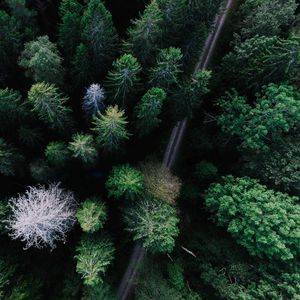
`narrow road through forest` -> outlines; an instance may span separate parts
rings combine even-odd
[[[205,42],[201,55],[194,69],[194,73],[200,70],[206,69],[215,48],[229,11],[234,1],[235,0],[227,0],[223,5],[221,11],[215,18],[213,27]],[[125,300],[129,299],[133,287],[135,283],[135,279],[140,265],[146,253],[146,252],[141,241],[137,241],[133,249],[128,266],[120,284],[118,289],[117,296],[118,300]],[[172,130],[162,164],[165,167],[171,169],[174,164],[187,124],[187,117],[177,123]]]

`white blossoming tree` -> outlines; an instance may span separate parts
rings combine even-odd
[[[73,193],[69,191],[62,189],[59,184],[50,184],[48,188],[44,186],[30,187],[25,193],[15,198],[11,198],[9,202],[9,206],[11,210],[11,214],[7,222],[7,228],[12,239],[19,239],[26,243],[25,250],[30,247],[55,249],[57,240],[66,241],[66,234],[73,226],[76,220],[75,216],[77,204]]]
[[[104,109],[104,101],[106,98],[104,87],[103,89],[100,85],[101,84],[91,84],[86,90],[86,91],[85,95],[83,99],[83,103],[82,107],[86,115],[89,117],[96,115]]]

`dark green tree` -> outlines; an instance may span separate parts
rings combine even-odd
[[[33,78],[34,81],[39,82],[45,82],[57,84],[59,85],[62,84],[64,71],[62,67],[62,59],[57,49],[56,45],[49,40],[48,36],[42,36],[33,41],[29,42],[25,44],[25,48],[20,57],[19,62],[20,66],[26,69],[26,76]]]
[[[156,0],[149,3],[146,7],[143,14],[137,19],[133,21],[131,26],[128,31],[128,39],[125,44],[126,49],[132,52],[133,54],[143,66],[147,65],[153,61],[153,58],[160,47],[161,43],[162,35],[162,29],[161,27],[163,19],[163,16],[161,11]]]
[[[99,116],[95,117],[93,122],[94,126],[93,130],[96,135],[96,139],[97,143],[105,149],[105,150],[112,151],[118,150],[123,142],[124,142],[129,138],[129,134],[126,128],[127,121],[123,110],[119,110],[117,106],[110,106],[106,109],[105,114],[99,114]]]
[[[125,165],[114,166],[111,173],[108,178],[106,182],[106,187],[108,191],[109,196],[114,198],[119,199],[123,197],[126,199],[135,199],[142,194],[144,186],[144,179],[142,173],[134,168],[127,164]]]
[[[47,124],[49,128],[62,131],[64,133],[70,129],[70,125],[72,122],[70,114],[71,114],[71,109],[66,106],[66,102],[69,101],[67,97],[63,96],[53,84],[43,83],[38,83],[33,85],[28,93],[28,100],[32,108],[32,110],[38,117],[42,121]]]
[[[115,250],[113,245],[109,238],[101,236],[99,237],[92,237],[87,235],[83,236],[79,244],[76,248],[77,256],[76,254],[75,258],[77,262],[76,269],[81,276],[85,285],[89,286],[94,287],[103,282],[102,278],[113,259]]]
[[[113,23],[111,14],[106,8],[102,2],[98,0],[89,0],[83,15],[81,24],[82,28],[82,39],[88,49],[90,53],[93,64],[92,64],[95,75],[102,74],[106,71],[107,68],[116,54],[116,48],[118,41],[117,33]]]
[[[53,167],[61,169],[65,167],[66,164],[70,158],[71,154],[66,143],[61,141],[53,141],[48,144],[45,150],[45,154],[46,158],[50,165],[54,166]]]
[[[178,83],[178,76],[181,71],[181,64],[180,62],[182,58],[182,54],[179,48],[170,47],[170,48],[160,50],[156,60],[156,65],[150,69],[150,81],[152,85],[167,88],[171,85]]]
[[[135,108],[135,116],[136,120],[135,124],[138,132],[141,137],[148,134],[156,128],[158,127],[161,121],[159,118],[159,114],[161,113],[162,107],[166,99],[166,94],[164,90],[160,88],[150,88],[138,103]]]
[[[102,228],[107,219],[107,209],[105,205],[100,198],[96,197],[89,197],[91,198],[87,198],[84,202],[82,202],[76,214],[77,219],[81,227],[84,232],[93,233],[97,231]]]
[[[126,229],[133,234],[133,240],[142,240],[144,247],[152,253],[171,253],[175,245],[175,239],[179,233],[178,225],[179,219],[178,220],[176,209],[170,205],[161,200],[150,199],[142,199],[136,202],[134,206],[127,209],[125,213],[125,217]]]
[[[108,88],[108,92],[112,95],[112,97],[119,105],[126,106],[128,99],[127,99],[129,94],[133,93],[136,89],[140,81],[140,77],[141,67],[137,59],[130,54],[125,54],[113,62],[112,70],[108,72],[107,80],[106,84]]]
[[[289,261],[298,255],[300,251],[300,244],[298,234],[300,210],[299,199],[282,193],[269,190],[257,181],[248,177],[236,178],[232,176],[224,176],[221,183],[212,183],[205,195],[205,202],[209,211],[213,213],[213,217],[218,226],[222,226],[226,227],[228,232],[235,238],[238,243],[246,248],[251,255],[261,258],[266,258],[284,261]]]

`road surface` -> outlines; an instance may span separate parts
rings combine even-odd
[[[222,11],[216,16],[212,30],[208,36],[204,45],[202,53],[195,67],[194,72],[195,73],[200,70],[206,69],[211,58],[215,47],[225,22],[226,18],[234,0],[227,0],[222,8]],[[137,241],[132,252],[128,266],[120,284],[117,294],[117,298],[120,300],[125,300],[129,299],[139,267],[146,253],[146,252],[141,241]],[[172,130],[168,145],[163,160],[162,165],[167,168],[171,169],[174,164],[187,124],[187,117],[177,123]]]

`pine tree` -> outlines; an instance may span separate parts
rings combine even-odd
[[[130,93],[134,92],[140,81],[140,77],[141,67],[136,58],[129,54],[125,54],[113,62],[113,67],[111,71],[109,71],[107,78],[107,85],[108,89],[112,96],[115,101],[120,102],[119,104],[125,107],[127,98]]]
[[[102,201],[102,200],[97,197],[91,197],[89,198],[88,198],[82,203],[77,211],[76,216],[79,223],[81,227],[84,232],[93,233],[97,231],[102,228],[107,219],[107,209],[105,205]]]
[[[95,75],[103,74],[106,70],[116,53],[116,47],[118,40],[117,33],[113,23],[111,14],[104,5],[101,0],[90,0],[83,14],[81,25],[83,30],[82,37],[83,42],[86,44],[92,58]]]
[[[162,30],[161,26],[163,18],[162,13],[158,5],[156,0],[152,0],[146,7],[144,12],[139,19],[132,21],[132,25],[128,32],[128,39],[125,45],[126,48],[133,53],[133,54],[143,66],[151,63],[152,59],[157,51],[161,46]]]
[[[86,235],[81,240],[79,244],[76,248],[77,255],[75,256],[76,262],[77,260],[76,270],[81,276],[85,285],[89,286],[94,287],[103,282],[102,276],[104,275],[108,267],[113,259],[115,250],[113,245],[111,241],[106,237],[101,236],[99,237],[93,237]]]
[[[39,82],[45,82],[52,83],[60,85],[63,81],[63,77],[64,71],[62,67],[62,59],[57,49],[56,45],[49,40],[48,36],[42,36],[33,41],[29,42],[25,44],[25,48],[21,55],[19,62],[20,66],[26,69],[26,74],[28,77],[32,77],[34,81]]]
[[[66,164],[70,158],[71,154],[66,143],[61,141],[53,141],[55,142],[50,142],[47,146],[45,150],[45,154],[46,158],[50,165],[60,169],[64,168]]]
[[[53,84],[43,83],[37,83],[32,86],[28,94],[28,100],[32,108],[32,112],[36,113],[40,120],[47,124],[49,128],[65,132],[70,129],[71,117],[70,118],[71,109],[65,105],[68,99],[67,97],[63,96]]]
[[[167,88],[172,84],[176,84],[178,80],[178,76],[181,71],[181,66],[180,62],[182,58],[182,54],[179,48],[170,47],[170,48],[160,50],[160,51],[156,60],[156,65],[150,69],[150,81],[152,85]]]
[[[134,168],[127,164],[125,165],[121,165],[113,167],[112,171],[108,178],[106,182],[106,187],[108,191],[109,196],[118,199],[123,197],[126,199],[135,199],[142,194],[144,185],[144,181],[142,173]]]
[[[123,142],[129,138],[129,134],[125,127],[128,122],[126,121],[126,117],[124,117],[124,111],[118,109],[118,106],[109,106],[106,110],[104,115],[100,113],[98,117],[94,117],[94,127],[93,129],[96,134],[96,140],[105,150],[111,151],[118,150]]]
[[[85,134],[75,133],[77,134],[73,135],[72,140],[69,144],[69,149],[71,152],[73,157],[77,158],[78,159],[83,163],[87,165],[94,165],[98,158],[98,152],[94,144],[93,136],[89,134]]]
[[[161,112],[163,104],[166,99],[166,93],[160,88],[152,88],[147,91],[135,108],[136,123],[136,127],[138,132],[141,137],[148,134],[156,128],[158,127],[161,121],[158,117]]]

